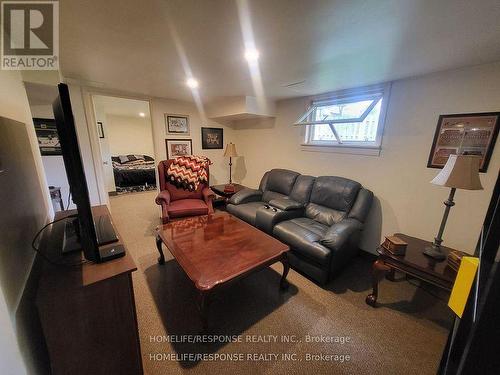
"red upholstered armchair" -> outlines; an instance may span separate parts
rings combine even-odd
[[[160,161],[158,165],[159,180],[160,186],[160,192],[154,201],[162,207],[162,222],[165,224],[172,218],[210,214],[214,212],[212,202],[215,196],[208,183],[204,184],[199,184],[197,190],[192,192],[178,188],[167,181],[167,171],[173,159]],[[209,170],[207,165],[207,173],[209,176]]]

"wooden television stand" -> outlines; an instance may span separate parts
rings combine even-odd
[[[137,268],[130,254],[126,252],[125,256],[100,264],[88,262],[82,265],[72,267],[56,266],[44,261],[42,267],[36,299],[36,304],[50,359],[51,370],[53,374],[143,374],[142,364],[134,295],[132,278],[132,274]],[[59,262],[77,263],[84,258],[81,252],[61,256],[65,220],[62,220],[47,230],[40,243],[40,251]],[[109,214],[107,206],[97,206],[92,208],[94,216]],[[76,210],[57,212],[55,220],[77,213]],[[119,241],[107,246],[124,245],[118,232]]]

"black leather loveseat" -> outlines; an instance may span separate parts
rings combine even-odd
[[[234,195],[228,202],[227,209],[230,213],[272,235],[290,246],[289,259],[290,265],[320,283],[325,283],[341,269],[358,252],[358,244],[365,220],[372,203],[373,193],[361,186],[358,182],[341,177],[327,176],[316,177],[301,175],[293,171],[281,169],[274,169],[265,173],[257,190],[245,189]]]

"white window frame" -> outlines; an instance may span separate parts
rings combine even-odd
[[[339,91],[314,97],[305,113],[298,119],[294,125],[301,126],[306,129],[303,133],[304,141],[300,146],[303,151],[329,152],[352,153],[370,155],[379,155],[381,148],[388,103],[390,94],[391,83],[387,83]],[[350,141],[341,141],[335,130],[334,123],[358,122],[362,122],[380,100],[382,100],[375,141],[356,142]],[[355,101],[361,101],[364,100],[375,100],[360,117],[356,119],[343,120],[336,120],[314,121],[316,108],[322,106],[340,104]],[[322,141],[311,141],[313,125],[328,124],[332,130],[337,141],[326,140]]]

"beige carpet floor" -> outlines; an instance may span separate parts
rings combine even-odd
[[[202,331],[196,304],[196,292],[172,256],[166,251],[167,263],[161,267],[157,263],[154,230],[159,223],[158,208],[154,203],[155,191],[111,197],[111,208],[115,224],[129,251],[136,261],[138,268],[133,277],[144,370],[146,374],[340,374],[435,374],[451,323],[451,315],[444,301],[446,296],[426,285],[419,287],[403,278],[394,282],[383,280],[380,285],[379,307],[375,309],[365,304],[364,299],[371,290],[371,258],[359,255],[340,275],[323,289],[293,270],[289,272],[290,289],[279,293],[278,284],[282,268],[279,264],[255,274],[220,292],[210,307],[209,321],[211,338],[226,339],[217,335],[235,335],[233,342],[202,343],[172,342],[194,337]],[[307,342],[309,337],[318,338],[322,336],[333,337],[335,342]],[[186,356],[193,353],[208,354],[203,360]],[[321,354],[334,356],[320,358],[312,356]]]

